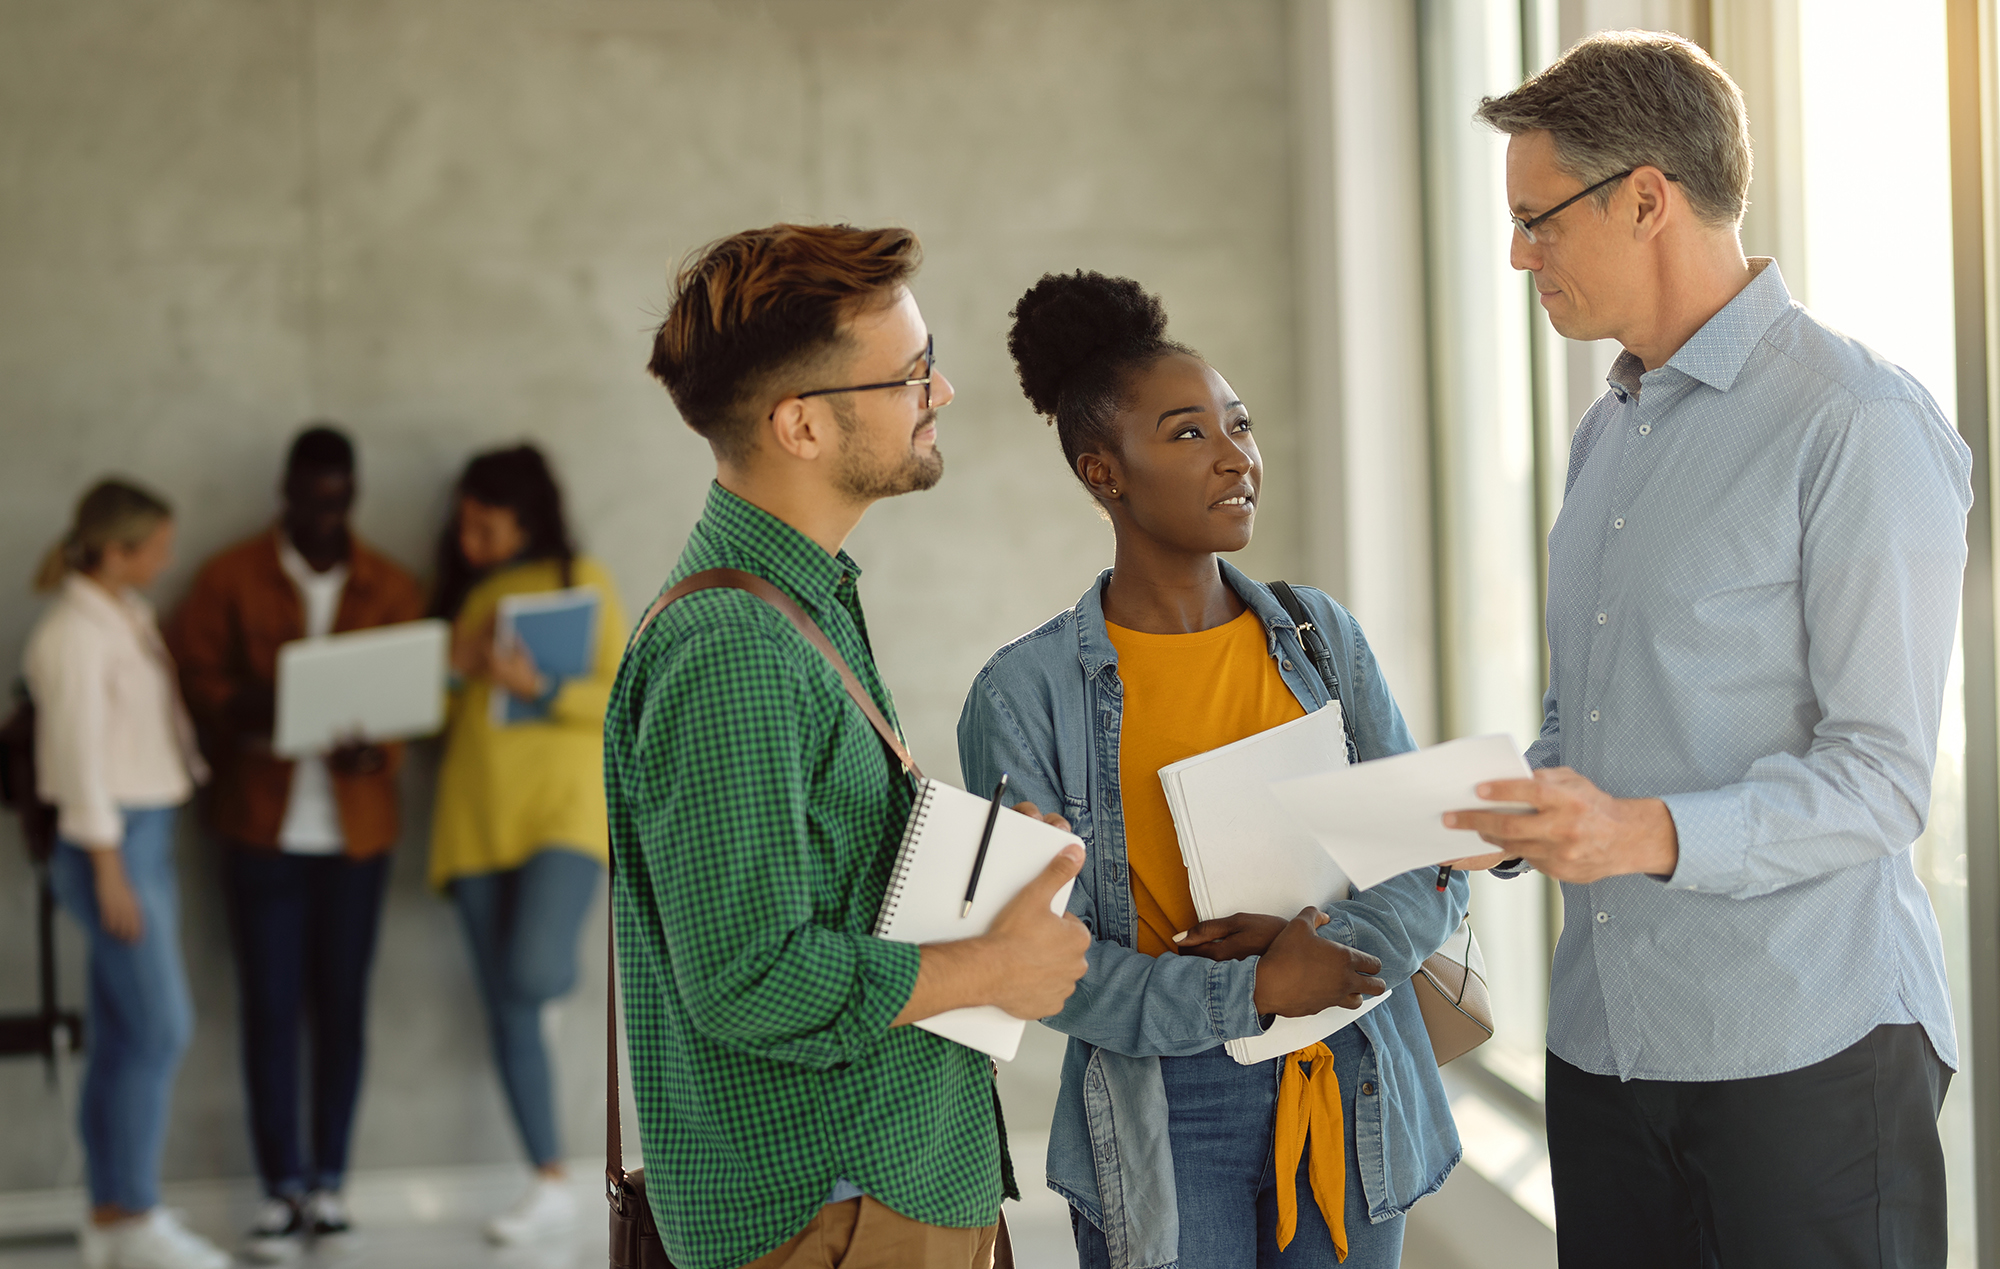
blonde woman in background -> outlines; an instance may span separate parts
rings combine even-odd
[[[469,463],[457,486],[453,518],[441,537],[434,614],[453,621],[452,668],[457,679],[435,805],[429,879],[451,895],[462,921],[488,1020],[495,1062],[523,1146],[538,1176],[520,1202],[485,1226],[488,1239],[501,1244],[526,1242],[568,1227],[576,1214],[565,1176],[550,1061],[543,1029],[543,1008],[575,987],[578,938],[609,854],[601,758],[603,716],[627,628],[615,585],[603,566],[574,552],[557,486],[541,452],[524,445],[478,456]],[[504,597],[545,593],[571,587],[590,588],[598,600],[594,665],[586,675],[565,680],[543,673],[521,645],[495,646],[496,612]],[[532,703],[540,717],[501,726],[492,722],[492,692]]]
[[[193,1026],[192,1005],[180,950],[174,848],[177,812],[207,775],[151,605],[137,593],[155,580],[171,559],[175,529],[167,503],[134,485],[107,479],[83,496],[69,531],[40,567],[35,588],[57,595],[28,640],[24,671],[35,706],[39,795],[57,807],[59,840],[50,873],[57,898],[86,931],[89,941],[88,1057],[79,1110],[92,1208],[80,1237],[87,1269],[222,1269],[230,1258],[158,1205],[159,1168],[173,1083]]]

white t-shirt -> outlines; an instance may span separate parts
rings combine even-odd
[[[323,756],[307,756],[296,761],[278,845],[286,853],[325,855],[342,853],[345,843],[329,770]],[[304,612],[306,638],[319,638],[330,634],[350,570],[344,562],[325,572],[315,572],[282,533],[277,544],[281,566],[298,590]]]

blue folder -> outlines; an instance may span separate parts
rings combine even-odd
[[[493,690],[493,720],[496,726],[547,719],[554,694],[564,680],[587,676],[594,670],[600,602],[595,589],[579,587],[565,590],[503,597],[499,604],[495,640],[504,642],[510,635],[523,643],[540,673],[549,681],[550,691],[537,701],[524,700],[497,686]]]

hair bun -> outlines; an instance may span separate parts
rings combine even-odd
[[[1163,304],[1133,280],[1080,270],[1071,274],[1046,274],[1025,293],[1013,308],[1008,344],[1024,394],[1038,414],[1055,416],[1063,384],[1077,368],[1098,358],[1115,358],[1122,351],[1160,345],[1168,322]]]

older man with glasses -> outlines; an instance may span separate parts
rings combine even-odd
[[[1574,340],[1618,339],[1624,350],[1574,436],[1562,511],[1550,538],[1548,632],[1553,662],[1533,780],[1493,783],[1481,796],[1533,804],[1532,815],[1462,812],[1446,817],[1500,850],[1462,862],[1512,875],[1531,867],[1562,880],[1566,917],[1552,975],[1546,1113],[1564,1266],[1943,1265],[1947,1246],[1943,1160],[1936,1120],[1957,1056],[1938,928],[1910,855],[1924,824],[1966,549],[1971,457],[1922,384],[1793,303],[1774,261],[1745,258],[1737,236],[1752,170],[1747,123],[1737,86],[1699,48],[1674,36],[1626,32],[1590,37],[1514,92],[1482,102],[1477,118],[1507,135],[1513,266],[1528,271],[1553,326]]]

